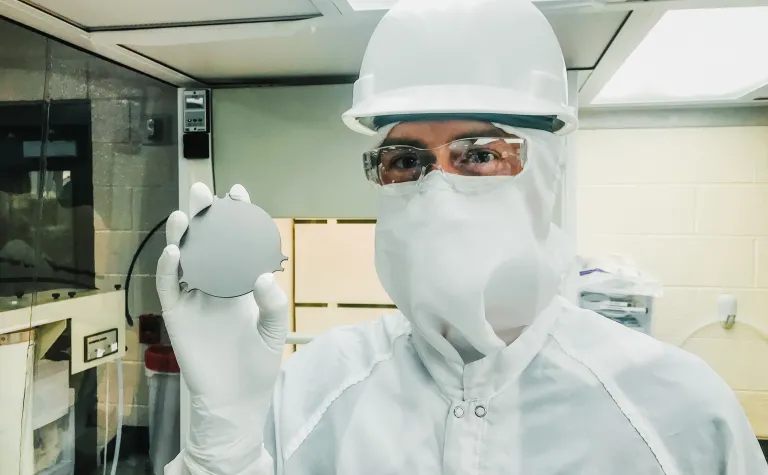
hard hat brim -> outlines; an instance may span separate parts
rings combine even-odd
[[[564,135],[576,129],[579,123],[572,107],[539,99],[532,95],[500,88],[457,85],[425,85],[398,89],[372,95],[370,99],[360,101],[342,115],[342,119],[349,128],[356,132],[369,135],[376,134],[374,118],[382,116],[421,115],[441,114],[450,115],[478,115],[543,116],[556,117],[563,126],[553,133]]]

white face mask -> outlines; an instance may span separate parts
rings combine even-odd
[[[549,216],[534,216],[534,212],[542,207],[539,199],[530,200],[537,195],[546,203],[555,201],[540,193],[529,193],[536,187],[535,150],[528,166],[519,176],[473,177],[452,175],[438,171],[430,173],[420,181],[381,187],[379,216],[376,228],[376,267],[380,281],[396,305],[428,343],[449,358],[461,357],[464,361],[477,359],[507,346],[501,337],[512,334],[530,324],[557,294],[564,260],[569,260],[568,253],[554,252],[552,238],[558,233],[536,232],[542,227],[549,229]]]

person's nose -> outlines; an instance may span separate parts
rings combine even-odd
[[[431,172],[436,170],[440,168],[435,162],[434,162],[427,164],[424,168],[424,173],[423,171],[424,176],[425,176]]]
[[[434,170],[441,169],[445,172],[450,173],[456,173],[451,159],[450,152],[446,146],[435,151],[434,157],[434,161],[425,165],[424,166],[424,176]]]

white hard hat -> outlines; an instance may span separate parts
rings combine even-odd
[[[569,107],[565,64],[559,43],[547,19],[530,0],[400,0],[384,17],[375,30],[366,49],[359,78],[354,85],[353,107],[341,116],[346,125],[356,132],[371,134],[381,126],[405,120],[425,120],[445,117],[481,120],[566,134],[577,128],[575,109]]]

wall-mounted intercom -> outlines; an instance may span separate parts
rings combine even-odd
[[[187,89],[183,91],[182,109],[183,143],[183,157],[190,159],[206,159],[210,157],[210,141],[211,123],[210,102],[211,95],[209,89]]]
[[[204,89],[192,89],[184,91],[183,95],[184,99],[183,110],[183,114],[184,132],[208,132],[209,118],[209,91]]]

